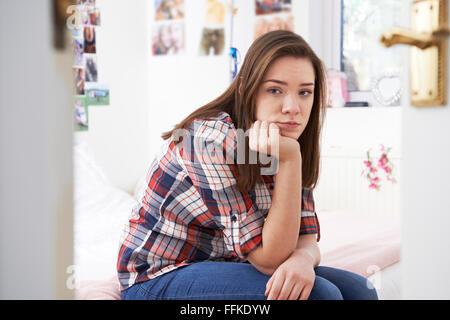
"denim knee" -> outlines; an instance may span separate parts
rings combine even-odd
[[[318,266],[320,267],[315,268],[316,276],[320,276],[337,286],[345,300],[377,300],[378,296],[376,291],[374,287],[370,282],[370,281],[358,274],[344,270],[340,269],[323,266]]]
[[[357,299],[362,300],[379,300],[378,295],[376,290],[373,284],[367,279],[363,278],[365,280],[361,281],[361,285],[355,288]]]
[[[338,287],[329,281],[319,276],[316,276],[313,288],[309,296],[309,300],[343,300],[342,294]]]

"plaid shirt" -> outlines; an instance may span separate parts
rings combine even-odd
[[[262,228],[270,207],[274,183],[273,176],[263,175],[264,183],[257,183],[254,189],[242,194],[236,187],[236,164],[217,161],[205,161],[204,150],[221,150],[226,157],[234,156],[237,148],[236,130],[228,114],[222,113],[216,119],[196,120],[191,123],[188,138],[191,144],[180,143],[176,146],[171,137],[166,141],[148,171],[145,190],[138,205],[132,211],[131,216],[122,236],[117,265],[121,291],[134,284],[154,278],[177,268],[199,261],[207,260],[245,262],[249,253],[262,243]],[[317,242],[320,237],[320,231],[311,190],[303,188],[302,195],[300,234],[317,233]]]

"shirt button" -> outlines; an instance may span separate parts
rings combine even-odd
[[[271,183],[269,187],[271,191],[272,190],[274,189],[274,183]]]
[[[236,211],[237,210],[230,210],[231,218],[232,222],[236,222],[237,220],[236,213],[235,215]]]

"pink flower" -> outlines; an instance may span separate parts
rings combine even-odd
[[[377,184],[373,183],[372,182],[369,186],[369,188],[376,189],[378,189],[379,186]]]
[[[384,152],[378,161],[378,167],[384,167],[388,161],[387,156]]]
[[[394,184],[395,180],[392,176],[392,165],[388,157],[388,153],[390,152],[391,148],[386,148],[383,144],[379,144],[381,156],[376,160],[372,159],[371,154],[371,148],[367,152],[367,160],[363,161],[364,167],[365,167],[361,174],[366,176],[369,181],[369,188],[379,190],[381,186],[381,180],[378,176],[378,168],[380,168],[387,181],[393,182]]]

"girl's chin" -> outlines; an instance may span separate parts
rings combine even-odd
[[[290,131],[288,131],[280,130],[280,135],[286,137],[291,138],[297,140],[299,137],[298,133]]]

